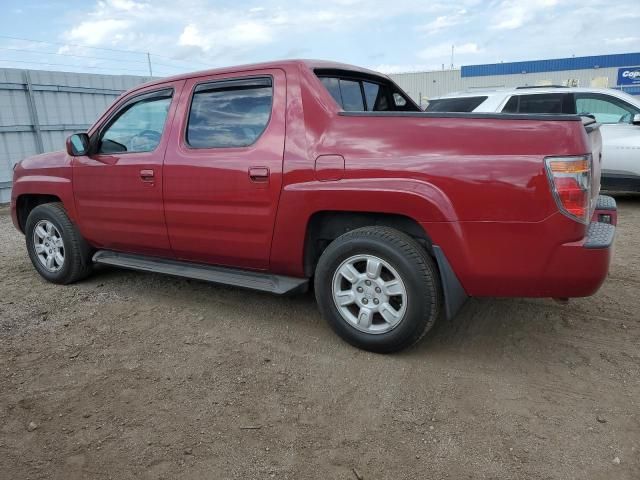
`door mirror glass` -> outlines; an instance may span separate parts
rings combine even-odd
[[[635,114],[632,119],[632,123],[635,125],[640,125],[640,114]]]
[[[89,150],[89,136],[85,133],[78,133],[72,135],[67,138],[66,145],[66,149],[68,154],[72,156],[82,156],[87,154]]]

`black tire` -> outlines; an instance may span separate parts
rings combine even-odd
[[[41,276],[52,283],[61,284],[69,284],[86,277],[92,271],[91,249],[69,218],[61,203],[49,203],[37,206],[30,213],[25,224],[25,237],[27,250],[32,263]],[[34,241],[34,231],[38,223],[45,220],[51,222],[61,235],[64,245],[64,260],[60,269],[54,272],[50,271],[41,263],[35,250]]]
[[[359,348],[380,353],[390,353],[404,349],[418,342],[434,325],[439,317],[442,303],[442,293],[438,269],[426,250],[416,240],[405,234],[392,228],[375,226],[356,229],[341,236],[332,242],[321,255],[315,273],[315,294],[320,309],[324,317],[335,332],[347,342]],[[382,333],[366,333],[356,328],[340,314],[333,297],[333,281],[335,272],[345,260],[357,255],[373,255],[385,261],[396,270],[405,286],[407,302],[403,318],[392,330]]]

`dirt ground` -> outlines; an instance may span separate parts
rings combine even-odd
[[[321,320],[311,295],[285,298],[187,280],[105,268],[84,282],[65,287],[45,283],[32,268],[25,251],[23,238],[12,226],[6,207],[0,211],[0,479],[48,478],[325,479],[640,479],[640,197],[619,197],[620,218],[615,258],[608,281],[596,296],[561,305],[549,300],[471,299],[455,321],[444,323],[435,335],[405,353],[385,356],[359,351],[340,341]]]

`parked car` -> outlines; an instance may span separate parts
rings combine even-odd
[[[153,81],[123,94],[87,132],[70,136],[65,151],[29,157],[15,167],[11,209],[15,226],[25,234],[27,251],[37,272],[48,281],[65,285],[86,277],[95,263],[193,278],[282,294],[300,291],[313,284],[319,307],[331,327],[344,339],[361,348],[381,352],[398,351],[422,339],[441,315],[452,318],[468,296],[580,297],[594,294],[607,276],[615,230],[616,208],[612,198],[599,196],[600,132],[593,119],[562,115],[426,114],[386,76],[348,65],[316,61],[283,61],[200,72]]]
[[[568,114],[591,115],[601,124],[603,162],[602,173],[602,189],[613,191],[640,191],[640,99],[615,89],[575,88],[556,86],[554,87],[523,87],[485,91],[479,90],[451,94],[430,100],[425,110],[431,112],[492,112],[546,114]]]

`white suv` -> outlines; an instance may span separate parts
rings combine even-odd
[[[622,191],[640,191],[640,99],[617,90],[608,89],[557,87],[523,87],[494,90],[473,90],[431,99],[425,111],[430,112],[485,112],[553,114],[591,114],[600,123],[603,145],[602,188],[607,190]]]

